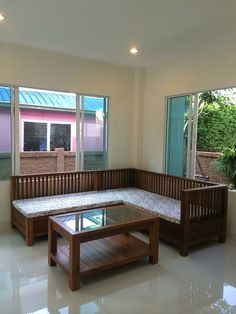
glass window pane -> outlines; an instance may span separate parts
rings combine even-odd
[[[106,128],[107,120],[107,115],[108,99],[105,97],[98,97],[84,96],[84,139],[80,142],[83,143],[84,159],[84,170],[98,170],[106,168],[107,140],[107,126]]]
[[[166,155],[166,173],[172,175],[185,176],[186,162],[187,136],[186,138],[186,119],[188,118],[189,98],[188,96],[180,96],[178,97],[172,97],[168,99],[168,105],[167,128],[167,132]]]
[[[10,87],[0,86],[0,180],[9,180],[9,179],[11,175],[11,94]]]
[[[64,148],[64,151],[70,151],[71,149],[71,125],[67,124],[51,124],[50,129],[50,150],[54,150],[57,148]]]
[[[47,151],[47,125],[46,123],[26,122],[24,124],[24,151]]]
[[[19,134],[20,152],[20,174],[48,173],[52,172],[75,171],[76,149],[76,95],[72,93],[68,93],[38,89],[22,88],[19,88],[19,98],[20,118],[19,122],[20,130]]]

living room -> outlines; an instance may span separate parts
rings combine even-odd
[[[5,16],[5,21],[0,24],[0,84],[84,94],[106,96],[110,97],[109,110],[108,169],[137,168],[158,172],[164,172],[164,156],[166,120],[166,96],[235,86],[235,43],[234,39],[235,21],[234,16],[235,4],[231,1],[226,4],[220,1],[198,2],[181,1],[178,5],[173,1],[158,2],[148,1],[129,1],[122,3],[103,1],[99,4],[70,1],[70,5],[56,2],[49,4],[45,1],[31,3],[24,1],[19,4],[9,1],[4,1],[0,8]],[[5,313],[142,313],[192,313],[197,312],[208,313],[227,306],[235,311],[236,281],[234,272],[236,221],[234,191],[229,192],[228,207],[228,238],[225,245],[218,243],[197,248],[186,258],[179,256],[177,250],[164,242],[160,244],[160,260],[156,266],[145,266],[137,264],[86,280],[83,288],[78,292],[71,292],[67,285],[67,277],[59,270],[47,268],[47,240],[38,241],[33,247],[27,247],[22,236],[10,228],[10,180],[0,181],[1,256],[5,256],[6,260],[1,262],[2,276],[2,285],[0,303]],[[140,48],[137,56],[130,56],[129,50],[133,44]],[[213,275],[211,295],[206,298],[210,275]],[[71,43],[70,47],[63,41],[67,39]],[[35,25],[41,25],[41,32],[37,29]],[[202,291],[197,295],[190,291]],[[72,46],[78,41],[77,47]],[[81,18],[81,24],[76,23]],[[227,300],[227,305],[221,303]],[[84,30],[79,32],[82,25]]]

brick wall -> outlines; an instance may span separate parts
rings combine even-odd
[[[75,171],[75,163],[76,161],[75,152],[66,152],[63,148],[59,148],[52,152],[20,152],[20,173],[23,174],[48,173],[52,172]],[[90,153],[85,153],[84,158],[84,170],[95,170],[104,169],[104,160],[102,152],[88,152]]]
[[[216,152],[205,152],[199,151],[197,152],[199,161],[204,175],[205,176],[209,177],[209,180],[215,182],[228,184],[228,179],[226,175],[217,173],[215,169],[215,163],[220,154]],[[196,160],[196,178],[201,178],[202,173],[201,173],[199,164]]]
[[[65,160],[64,158],[65,171],[74,171],[75,169],[75,165],[76,161],[75,152],[65,152]]]
[[[47,172],[57,172],[57,153],[55,152],[21,152],[20,155],[20,173],[23,174],[46,173]]]
[[[50,152],[20,152],[20,170],[21,174],[29,174],[66,171],[75,171],[75,152],[66,152],[62,149],[57,149],[56,151]],[[222,174],[217,174],[214,168],[215,161],[219,157],[219,153],[209,152],[204,152],[198,151],[198,155],[201,167],[205,176],[208,176],[210,181],[228,184],[228,180],[226,176]],[[86,152],[84,158],[84,170],[95,170],[104,169],[104,162],[103,153],[99,152],[92,152],[90,153]],[[11,174],[11,153],[0,153],[0,180],[8,180]],[[196,178],[201,178],[201,173],[200,168],[198,162],[196,162]]]

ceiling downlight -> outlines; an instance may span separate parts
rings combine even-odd
[[[0,22],[5,20],[5,16],[1,13],[0,14]]]
[[[138,49],[136,47],[132,47],[129,51],[130,51],[130,54],[135,55],[138,53]]]

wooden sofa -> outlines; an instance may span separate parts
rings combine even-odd
[[[186,256],[190,247],[213,239],[217,239],[221,242],[225,242],[226,236],[227,193],[227,186],[194,180],[136,169],[117,169],[115,170],[91,171],[43,174],[14,176],[11,179],[11,201],[56,195],[63,195],[80,192],[110,190],[108,189],[136,188],[179,201],[181,202],[180,217],[178,222],[171,221],[160,216],[160,237],[178,246],[181,255]],[[32,217],[28,217],[12,205],[11,216],[11,224],[12,228],[16,227],[24,234],[28,245],[32,245],[35,237],[47,234],[48,222],[48,215],[52,215],[56,213],[52,212],[47,215]]]

